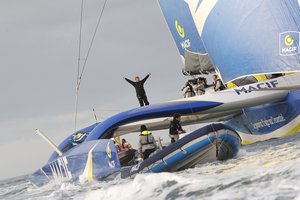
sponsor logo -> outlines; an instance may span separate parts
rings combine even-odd
[[[111,144],[109,143],[107,143],[106,150],[107,155],[109,159],[113,158],[112,157],[111,149],[109,145]],[[115,160],[109,160],[108,163],[108,164],[110,168],[114,168],[116,165]]]
[[[183,42],[181,42],[181,47],[184,49],[189,48],[191,45],[190,40],[188,39]]]
[[[280,33],[279,40],[279,54],[282,56],[290,56],[295,55],[300,53],[299,43],[300,39],[300,32],[292,31],[288,32]]]
[[[286,35],[285,39],[284,40],[284,41],[286,45],[286,46],[291,47],[289,46],[293,45],[294,41],[290,35]]]
[[[183,28],[179,25],[178,21],[176,19],[175,24],[175,25],[177,32],[181,38],[184,38],[185,37],[185,33]]]
[[[109,144],[109,142],[106,147],[107,156],[110,158],[112,157],[111,150]]]
[[[138,164],[133,166],[130,171],[130,173],[132,173],[136,171],[140,168],[140,164],[142,163],[138,163]]]
[[[272,117],[272,116],[267,119],[262,119],[254,123],[251,123],[252,127],[256,130],[259,130],[266,127],[271,127],[273,125],[283,122],[287,121],[286,120],[282,114],[279,115],[275,117]]]
[[[175,27],[179,36],[183,39],[185,38],[185,31],[183,27],[181,26],[180,25],[176,19],[175,21]],[[180,44],[183,50],[184,49],[189,48],[191,45],[191,43],[189,39],[187,39],[182,42]]]
[[[272,88],[276,88],[278,84],[278,81],[276,80],[272,80],[274,81],[267,82],[257,83],[256,85],[252,85],[243,87],[240,89],[234,89],[237,94],[239,95],[243,93],[250,93],[255,90],[264,89]]]
[[[116,165],[114,160],[110,161],[109,160],[108,164],[110,168],[114,168]]]

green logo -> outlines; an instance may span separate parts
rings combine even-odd
[[[178,33],[181,38],[184,38],[185,37],[185,33],[183,28],[179,25],[178,21],[176,19],[175,24],[175,26]]]
[[[284,39],[284,41],[287,47],[288,46],[289,47],[293,45],[294,41],[290,35],[286,35]]]

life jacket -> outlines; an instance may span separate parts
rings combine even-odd
[[[142,130],[141,135],[148,135],[153,134],[149,131],[147,130],[143,131]]]
[[[142,131],[140,136],[146,136],[147,140],[144,144],[143,142],[142,145],[145,145],[152,144],[155,142],[153,141],[149,141],[149,136],[153,134],[149,131],[147,130],[143,131]]]
[[[183,131],[182,126],[181,128],[180,122],[175,119],[176,120],[171,121],[169,128],[169,134],[172,135],[177,135],[178,133],[178,131]]]

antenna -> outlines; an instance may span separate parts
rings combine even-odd
[[[94,107],[93,110],[94,117],[96,121],[96,124],[98,122],[97,118]]]

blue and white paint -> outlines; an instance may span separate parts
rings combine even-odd
[[[234,0],[223,1],[219,0],[202,0],[198,1],[186,0],[158,0],[164,14],[170,30],[174,38],[181,55],[184,57],[184,51],[182,50],[181,41],[174,26],[174,22],[180,18],[182,29],[192,42],[186,49],[193,52],[208,53],[209,56],[216,69],[220,74],[224,82],[230,81],[239,77],[254,74],[294,71],[299,71],[300,67],[299,41],[300,23],[300,9],[297,0],[277,1],[248,0],[244,1]]]

